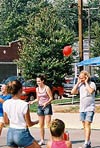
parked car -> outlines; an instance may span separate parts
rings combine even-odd
[[[37,87],[36,83],[34,79],[32,79],[25,81],[23,84],[23,90],[21,98],[21,99],[25,100],[24,99],[27,101],[34,100],[36,97],[36,87]],[[64,92],[64,88],[61,86],[57,86],[51,85],[50,87],[53,95],[53,99],[61,99],[62,95],[63,97]]]
[[[31,79],[26,81],[21,85],[23,85],[22,92],[21,100],[22,99],[27,101],[34,100],[36,97],[36,83],[34,79]]]
[[[23,86],[22,94],[21,99],[24,100],[28,101],[33,100],[36,98],[36,86],[37,88],[36,81],[33,79],[31,79],[26,81],[22,78],[24,77],[12,76],[10,77],[9,77],[1,82],[0,86],[2,86],[2,84],[7,84],[7,83],[12,81],[15,80],[20,80]],[[53,83],[50,87],[53,95],[53,99],[61,99],[62,95],[63,97],[64,91],[64,90],[63,86],[55,86]]]
[[[96,96],[99,92],[100,94],[100,78],[95,76],[92,76],[91,78],[91,82],[92,80],[96,85]]]
[[[52,86],[51,90],[53,94],[53,99],[61,99],[64,93],[64,87],[62,86]]]
[[[76,83],[77,82],[77,78],[72,78],[74,79],[70,79],[72,80],[68,82],[63,84],[64,88],[64,95],[62,96],[67,97],[72,97],[71,92],[71,91],[73,87]],[[75,96],[76,96],[76,95],[75,94]]]
[[[20,76],[12,76],[8,77],[1,82],[0,85],[0,91],[1,89],[2,84],[6,84],[12,81],[17,80],[19,80],[22,84],[24,82],[24,78]]]
[[[64,88],[64,97],[71,97],[72,95],[71,96],[71,91],[73,87],[76,83],[77,82],[77,78],[73,78],[69,83],[65,83],[63,84]],[[96,96],[99,92],[100,94],[100,78],[95,76],[91,76],[90,80],[93,82],[95,82],[96,86]]]

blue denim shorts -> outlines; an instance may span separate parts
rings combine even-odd
[[[26,147],[31,145],[34,141],[34,139],[31,135],[28,128],[26,129],[21,129],[9,128],[7,135],[7,146],[12,147],[19,147],[17,146],[22,147]]]
[[[80,112],[80,119],[81,121],[85,121],[92,122],[93,121],[94,113],[93,111],[89,111],[87,112]]]
[[[41,116],[50,115],[52,115],[52,108],[51,104],[48,104],[44,109],[43,106],[38,106],[38,109],[37,114]]]

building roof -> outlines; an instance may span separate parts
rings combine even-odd
[[[22,50],[22,46],[21,41],[17,40],[15,41],[14,41],[10,43],[9,44],[8,46],[0,45],[0,62],[14,62],[12,61],[19,58],[19,52],[21,48]]]

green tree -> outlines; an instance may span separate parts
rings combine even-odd
[[[94,40],[91,48],[92,52],[92,56],[95,57],[100,56],[100,24],[99,26],[98,22],[95,22],[93,25],[92,33],[94,37]]]
[[[74,32],[69,30],[68,26],[64,26],[64,19],[59,17],[58,18],[58,13],[56,7],[51,3],[47,1],[41,0],[2,0],[0,4],[1,4],[0,11],[0,40],[1,44],[6,44],[12,40],[16,40],[21,38],[23,43],[23,49],[20,54],[20,58],[18,62],[18,64],[23,70],[24,75],[28,78],[35,76],[36,73],[41,72],[45,73],[50,76],[48,76],[48,77],[55,81],[59,80],[59,82],[61,77],[62,79],[65,73],[70,74],[72,73],[71,64],[73,60],[72,56],[68,57],[64,57],[62,53],[62,50],[64,46],[68,45],[72,45],[74,41]]]
[[[96,57],[100,55],[100,49],[99,51],[100,47],[100,20],[99,22],[100,18],[100,11],[99,6],[100,8],[99,3],[99,2],[100,1],[96,0],[92,2],[91,2],[89,7],[92,8],[90,10],[91,14],[90,12],[91,26],[90,25],[91,29],[91,32],[90,33],[92,42],[91,49],[91,55],[92,57]]]
[[[28,0],[4,0],[2,1],[1,1],[0,18],[0,43],[3,44],[7,44],[12,41],[15,40],[19,40],[17,39],[21,37],[24,32],[25,34],[25,28],[27,24],[27,17],[29,12],[30,14],[31,9],[30,7],[30,11],[28,11],[29,7],[28,9]]]
[[[72,74],[72,67],[71,62],[72,64],[73,60],[72,56],[66,57],[64,57],[62,53],[62,49],[67,45],[72,45],[74,41],[74,32],[70,31],[66,25],[66,27],[62,25],[63,20],[59,21],[59,17],[57,16],[57,12],[52,5],[46,1],[42,1],[37,4],[34,5],[36,11],[29,15],[28,18],[28,25],[26,29],[27,34],[21,39],[24,41],[24,47],[20,54],[20,58],[18,62],[19,65],[23,70],[24,75],[28,78],[30,77],[34,77],[38,73],[44,73],[48,75],[48,79],[52,81],[60,82],[63,78],[65,73],[70,74]]]
[[[100,56],[100,24],[97,22],[96,22],[93,24],[93,28],[92,33],[94,37],[93,43],[91,49],[91,55],[92,57],[96,57]],[[100,66],[97,67],[96,65],[95,69],[95,73],[97,73],[100,78]]]

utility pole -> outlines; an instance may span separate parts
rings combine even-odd
[[[79,60],[80,62],[83,61],[83,30],[82,17],[82,12],[83,4],[83,0],[78,0],[78,23],[79,27],[78,25],[79,33]],[[80,71],[83,70],[83,66],[81,66],[80,69]]]
[[[91,21],[90,17],[91,17],[90,11],[92,10],[96,10],[100,9],[100,8],[99,4],[98,7],[94,8],[94,7],[89,8],[91,7],[86,7],[82,10],[86,10],[88,13],[88,45],[89,55],[89,59],[91,56],[90,48],[91,46]],[[92,69],[91,71],[91,66],[90,67],[89,65],[88,70],[91,75]]]
[[[90,48],[91,40],[91,36],[90,32],[91,34],[91,30],[90,17],[90,8],[88,8],[88,44],[89,54],[89,58],[91,57]],[[89,66],[89,71],[91,75],[91,66]]]

